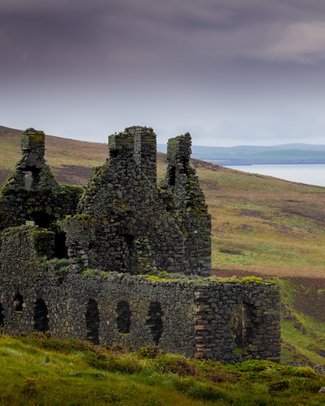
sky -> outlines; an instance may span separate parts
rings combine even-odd
[[[154,128],[160,143],[165,143],[168,138],[189,131],[196,145],[228,146],[241,144],[268,145],[287,143],[304,143],[325,144],[325,0],[45,0],[0,0],[0,125],[21,129],[33,127],[54,135],[92,141],[106,142],[107,135],[133,125],[144,125]]]

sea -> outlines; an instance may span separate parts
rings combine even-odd
[[[228,166],[226,167],[246,172],[254,173],[271,176],[282,179],[291,181],[296,182],[320,186],[325,186],[325,164],[290,164],[282,165],[262,165]],[[217,163],[211,160],[208,162]]]

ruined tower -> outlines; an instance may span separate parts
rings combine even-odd
[[[191,137],[189,133],[168,140],[167,160],[168,162],[166,177],[167,186],[173,196],[173,200],[177,213],[181,228],[186,231],[184,233],[185,255],[188,260],[190,269],[195,269],[197,274],[208,276],[211,272],[211,218],[207,210],[204,195],[200,187],[198,178],[195,170],[193,166],[190,162],[191,148]]]
[[[32,221],[41,226],[47,227],[54,219],[54,212],[58,203],[55,198],[60,188],[45,161],[45,136],[43,132],[30,128],[23,132],[21,140],[22,156],[21,160],[16,165],[15,169],[3,187],[0,199],[0,229],[23,224],[27,221]]]
[[[0,195],[0,230],[10,227],[25,225],[27,223],[33,224],[40,228],[46,228],[52,231],[52,247],[44,250],[48,253],[52,251],[52,255],[66,256],[65,239],[64,231],[60,229],[57,221],[67,215],[75,212],[80,193],[79,189],[68,187],[62,187],[58,184],[45,160],[45,136],[44,132],[30,128],[22,133],[21,140],[22,157],[9,177],[2,187]]]

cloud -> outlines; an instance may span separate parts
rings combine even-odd
[[[319,115],[324,110],[325,0],[217,0],[0,0],[0,85],[2,93],[2,115],[18,120],[25,117],[47,123],[53,123],[52,133],[59,124],[62,135],[65,128],[80,133],[94,124],[95,131],[105,132],[109,124],[114,130],[138,121],[163,129],[168,136],[174,134],[174,129],[193,129],[212,143],[214,133],[229,139],[245,137],[267,138],[278,132],[282,138],[307,134],[316,121],[314,116],[303,115],[307,106]],[[298,99],[303,101],[302,106],[297,106],[294,114],[282,114],[282,103],[290,106]],[[321,134],[324,122],[317,123],[317,132]],[[16,127],[25,127],[17,122]]]
[[[0,5],[0,53],[2,57],[2,70],[12,71],[13,67],[37,70],[77,70],[90,69],[108,71],[125,70],[132,65],[134,69],[140,69],[156,71],[168,69],[175,73],[192,66],[193,72],[210,64],[210,70],[216,69],[219,64],[251,60],[271,62],[316,63],[323,60],[324,22],[320,21],[320,16],[325,15],[325,3],[320,0],[309,0],[308,5],[302,0],[118,0],[1,0]]]
[[[256,51],[253,55],[269,61],[277,61],[279,62],[286,61],[311,64],[325,59],[325,22],[319,22],[300,22],[292,24],[284,28],[279,38],[268,44],[262,49]]]

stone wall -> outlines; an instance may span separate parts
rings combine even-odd
[[[211,223],[195,171],[189,164],[190,148],[181,148],[186,140],[187,145],[191,143],[189,135],[177,137],[176,160],[182,162],[178,167],[176,187],[172,189],[163,186],[159,189],[156,184],[156,136],[151,128],[131,127],[120,133],[112,135],[109,139],[110,161],[97,171],[88,186],[86,192],[79,205],[79,215],[67,219],[64,226],[67,234],[67,243],[74,266],[88,266],[108,271],[126,272],[136,274],[145,273],[154,268],[169,272],[206,275],[211,273],[210,261],[211,251]],[[185,203],[180,203],[183,198]]]
[[[147,345],[158,345],[165,350],[199,358],[209,358],[227,362],[235,362],[249,357],[278,360],[280,344],[279,327],[278,288],[270,283],[228,281],[222,282],[214,278],[189,278],[171,274],[167,277],[122,274],[88,269],[78,274],[72,273],[64,262],[42,260],[37,251],[38,247],[39,230],[31,227],[20,227],[3,233],[1,241],[0,300],[2,308],[3,331],[12,334],[29,333],[33,331],[49,331],[52,335],[65,338],[72,337],[109,345],[118,344],[135,350]],[[15,265],[11,260],[14,253],[16,257]],[[18,232],[20,244],[16,244]]]
[[[191,149],[191,138],[189,132],[184,135],[168,140],[167,158],[168,164],[165,183],[169,192],[172,196],[173,201],[176,211],[175,215],[183,232],[184,236],[185,254],[188,261],[189,269],[195,269],[197,274],[208,276],[211,272],[211,218],[207,210],[204,195],[200,187],[198,178],[195,169],[190,163]]]
[[[232,362],[242,359],[251,358],[278,361],[280,354],[280,321],[279,317],[280,311],[280,301],[278,285],[251,281],[238,283],[225,283],[221,282],[198,288],[195,293],[195,300],[197,308],[196,319],[196,358],[205,358],[221,359],[226,362]]]
[[[32,129],[28,129],[22,133],[21,145],[22,149],[22,157],[11,174],[0,190],[0,231],[9,227],[24,225],[28,221],[33,223],[41,227],[50,229],[57,234],[57,244],[59,249],[60,244],[59,240],[62,235],[62,231],[58,226],[57,221],[64,218],[65,215],[76,213],[77,205],[81,195],[81,189],[77,187],[65,186],[61,186],[57,183],[52,174],[50,169],[45,160],[45,136],[43,132]]]

